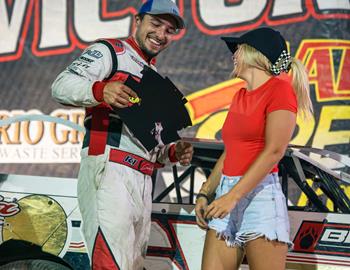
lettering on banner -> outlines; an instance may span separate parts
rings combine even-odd
[[[0,42],[0,62],[5,62],[21,59],[31,23],[31,21],[34,21],[33,27],[32,54],[38,57],[71,53],[76,48],[83,49],[97,37],[112,38],[124,38],[130,35],[132,31],[134,15],[136,15],[138,7],[128,6],[121,10],[119,2],[113,2],[105,0],[74,0],[72,5],[67,5],[71,1],[63,0],[52,1],[48,0],[37,1],[33,0],[13,1],[0,1],[0,36],[8,37]],[[177,1],[180,11],[180,15],[184,15],[184,7],[183,0]],[[186,30],[182,30],[176,35],[175,39],[181,38],[184,34]]]
[[[219,35],[234,32],[245,31],[249,29],[258,27],[263,24],[270,25],[281,25],[306,21],[308,18],[313,17],[319,20],[333,18],[349,18],[350,4],[348,0],[336,1],[318,0],[306,3],[303,0],[289,1],[287,5],[285,0],[277,0],[273,1],[263,0],[249,0],[235,1],[219,0],[215,1],[209,0],[192,0],[193,19],[198,29],[204,33],[210,35]]]
[[[8,125],[0,127],[0,158],[3,163],[24,163],[28,162],[35,163],[70,162],[76,163],[80,162],[80,151],[84,135],[82,131],[68,126],[63,125],[61,120],[65,120],[73,125],[82,129],[84,118],[84,111],[79,109],[65,110],[54,110],[48,117],[50,121],[38,120],[38,117],[34,121],[34,116],[44,116],[41,112],[37,110],[23,111],[19,110],[11,111],[0,111],[0,120],[11,120],[12,117],[28,116],[25,121],[16,121]],[[31,115],[33,120],[27,120]]]
[[[83,49],[97,37],[124,38],[130,35],[133,25],[133,17],[137,12],[137,7],[130,6],[120,9],[117,2],[110,4],[107,0],[97,1],[74,0],[72,5],[67,4],[71,1],[63,0],[52,1],[48,0],[37,1],[33,0],[25,0],[21,1],[0,1],[0,29],[0,36],[8,37],[0,42],[0,63],[20,59],[23,53],[30,26],[33,20],[33,27],[32,54],[38,57],[72,53],[75,48]],[[346,0],[333,1],[321,0],[310,1],[307,5],[304,0],[290,1],[287,6],[284,0],[269,1],[265,0],[245,0],[231,3],[225,0],[214,1],[210,0],[191,0],[191,8],[194,22],[198,29],[208,35],[219,35],[246,30],[257,27],[264,23],[268,25],[280,25],[301,22],[313,17],[319,20],[332,18],[349,19],[350,15],[350,3]],[[180,15],[184,17],[184,0],[177,0],[180,11]],[[183,37],[186,30],[182,29],[174,38],[179,39]],[[109,10],[111,4],[115,11]]]

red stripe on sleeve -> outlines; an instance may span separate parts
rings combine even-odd
[[[93,85],[92,89],[93,95],[96,100],[96,101],[101,102],[103,101],[103,90],[104,88],[107,83],[107,82],[96,81]]]
[[[175,144],[174,144],[170,146],[169,150],[168,155],[170,162],[177,162],[178,160],[176,156],[175,148]]]

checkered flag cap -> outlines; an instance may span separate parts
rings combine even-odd
[[[291,67],[291,64],[292,60],[290,54],[285,50],[283,50],[281,54],[278,58],[276,62],[272,64],[270,70],[272,73],[272,74],[277,76],[278,75],[282,72],[284,72],[288,73]]]
[[[272,74],[277,75],[283,72],[288,72],[290,68],[291,60],[290,54],[288,52],[285,40],[279,31],[266,27],[258,28],[247,32],[239,37],[221,37],[226,43],[231,52],[234,54],[239,44],[247,44],[251,46],[263,54],[270,61],[271,65],[271,69]]]

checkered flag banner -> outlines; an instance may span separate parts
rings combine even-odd
[[[289,53],[285,50],[283,50],[281,54],[275,63],[272,65],[270,71],[271,69],[272,74],[277,76],[278,75],[282,72],[284,72],[288,73],[289,69],[290,71],[291,61],[291,57]]]

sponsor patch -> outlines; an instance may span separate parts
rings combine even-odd
[[[83,70],[79,67],[75,65],[71,64],[68,68],[68,71],[72,73],[80,76],[84,76],[85,73],[84,70]]]
[[[83,56],[80,56],[79,59],[80,60],[87,63],[92,63],[95,61],[91,59]]]
[[[72,63],[72,64],[68,66],[68,71],[70,71],[70,72],[80,76],[84,76],[85,72],[84,68],[85,69],[91,68],[90,67],[90,65],[81,61],[77,60]]]
[[[125,48],[123,44],[120,40],[117,40],[114,45],[114,47],[116,54],[121,54],[125,52]]]
[[[89,67],[91,66],[86,63],[84,63],[80,61],[76,61],[74,62],[69,66],[74,66],[81,67],[86,69],[91,68]]]
[[[102,57],[103,57],[103,55],[100,51],[96,50],[89,50],[91,49],[87,50],[84,54],[86,54],[96,59],[98,59]]]
[[[135,55],[130,54],[131,59],[135,62],[140,66],[143,67],[144,65],[144,63],[143,63],[134,56]]]
[[[343,256],[350,256],[350,225],[346,224],[330,223],[326,223],[311,221],[303,221],[295,237],[294,241],[294,248],[293,252],[336,255]]]
[[[138,160],[134,158],[133,157],[128,155],[128,157],[127,155],[124,159],[124,161],[132,166],[134,166],[137,162]]]
[[[13,201],[11,202],[5,201],[4,197],[0,195],[0,225],[2,225],[4,221],[4,218],[13,216],[19,213],[20,212],[20,208],[17,202]]]

